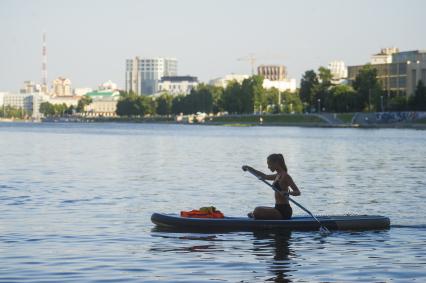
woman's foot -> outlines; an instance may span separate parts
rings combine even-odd
[[[250,218],[254,218],[253,212],[250,212],[246,215]]]

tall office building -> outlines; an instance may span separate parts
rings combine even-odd
[[[286,67],[283,65],[262,65],[258,66],[258,74],[271,81],[282,81],[286,79],[287,78],[287,74]]]
[[[414,94],[418,82],[421,80],[424,82],[426,81],[426,50],[415,50],[413,51],[394,52],[390,53],[391,59],[390,61],[388,56],[386,60],[387,63],[381,63],[371,64],[371,66],[377,70],[377,78],[383,89],[389,96],[392,93],[398,95],[405,95],[409,96]],[[364,65],[348,66],[348,80],[352,83]],[[378,54],[374,54],[371,61],[373,63],[373,59]]]
[[[177,76],[177,60],[174,58],[164,58],[160,57],[154,58],[142,58],[136,57],[133,59],[126,59],[125,88],[127,92],[132,91],[139,95],[149,95],[158,92],[158,85],[162,77]]]

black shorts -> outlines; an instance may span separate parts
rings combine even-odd
[[[290,205],[288,204],[275,204],[275,209],[279,211],[282,216],[283,219],[290,219],[292,215],[292,209]]]

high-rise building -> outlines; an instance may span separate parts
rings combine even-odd
[[[258,74],[271,81],[283,81],[287,78],[287,74],[286,67],[283,65],[261,65],[257,67]]]
[[[70,79],[62,77],[59,77],[53,81],[53,91],[52,95],[55,96],[72,96],[71,83]]]
[[[133,59],[127,59],[126,61],[125,88],[127,92],[132,91],[139,95],[147,95],[155,93],[158,91],[158,84],[163,76],[177,76],[177,60],[174,58],[164,58],[160,57],[154,58],[142,58],[136,57]]]
[[[380,64],[372,64],[372,67],[377,70],[377,78],[383,89],[389,96],[392,93],[398,95],[412,95],[415,91],[418,81],[422,80],[424,83],[426,80],[426,50],[416,50],[412,51],[396,52],[391,54],[391,62]],[[361,69],[365,66],[364,65],[348,66],[348,78],[349,82],[353,82]]]

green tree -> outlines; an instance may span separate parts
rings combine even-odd
[[[170,115],[172,112],[172,110],[173,96],[167,93],[165,93],[160,96],[161,97],[156,98],[157,105],[156,109],[156,113],[160,115]]]
[[[266,90],[265,91],[265,95],[267,103],[267,111],[271,113],[277,113],[281,112],[280,105],[281,107],[282,101],[280,101],[281,96],[279,90],[275,88],[271,88]]]
[[[243,80],[241,87],[240,97],[241,109],[240,113],[253,113],[253,111],[261,111],[266,110],[267,105],[267,101],[265,93],[265,89],[263,87],[263,77],[255,75]]]
[[[322,66],[318,68],[318,75],[320,83],[324,85],[325,86],[330,86],[331,84],[332,77],[331,70]]]
[[[117,107],[116,111],[117,115],[122,116],[127,116],[129,117],[134,116],[138,116],[144,113],[145,109],[143,104],[139,100],[138,96],[132,93],[130,94],[127,93],[122,95],[117,103]]]
[[[211,113],[213,110],[213,95],[211,90],[210,87],[203,84],[199,84],[196,89],[192,89],[189,95],[188,94],[185,98],[188,107],[187,111],[189,114],[198,112]]]
[[[172,101],[172,113],[176,115],[178,115],[182,113],[186,113],[185,102],[185,96],[183,95],[177,95],[179,96],[175,96]]]
[[[354,90],[351,86],[343,85],[338,85],[330,88],[329,94],[326,98],[324,102],[325,107],[331,112],[351,112],[355,111],[358,107],[358,103],[356,94]]]
[[[388,105],[388,109],[391,111],[406,111],[409,105],[407,98],[404,96],[396,96],[391,98]]]
[[[298,93],[292,93],[288,91],[285,91],[281,93],[282,105],[281,112],[288,113],[293,113],[291,112],[299,113],[303,112],[303,104]]]
[[[214,113],[216,113],[224,111],[223,99],[223,95],[224,91],[223,87],[212,86],[210,85],[208,86],[212,95],[213,102],[212,111]]]
[[[414,94],[410,99],[410,105],[411,109],[416,110],[426,110],[426,86],[425,86],[423,81],[421,80],[419,80]]]
[[[242,113],[242,103],[241,99],[242,93],[241,84],[240,84],[236,81],[231,81],[233,82],[229,82],[224,91],[222,99],[223,103],[223,109],[229,113]]]
[[[48,102],[42,102],[40,105],[39,111],[45,116],[54,116],[56,114],[56,110],[53,104],[52,104]]]
[[[299,93],[301,101],[313,108],[316,104],[316,92],[318,88],[319,84],[319,81],[317,75],[314,70],[308,70],[303,75],[301,80],[301,84]]]
[[[31,113],[28,112],[21,108],[14,107],[9,105],[7,105],[0,108],[0,116],[4,118],[17,118],[22,119],[31,114]]]
[[[90,105],[93,101],[91,97],[87,96],[83,96],[78,102],[76,110],[79,114],[80,113],[84,112],[85,106]]]
[[[367,64],[360,70],[353,83],[353,86],[357,94],[360,109],[356,110],[375,111],[380,109],[380,97],[382,94],[382,90],[380,85],[377,79],[377,70],[371,66],[372,65]]]

